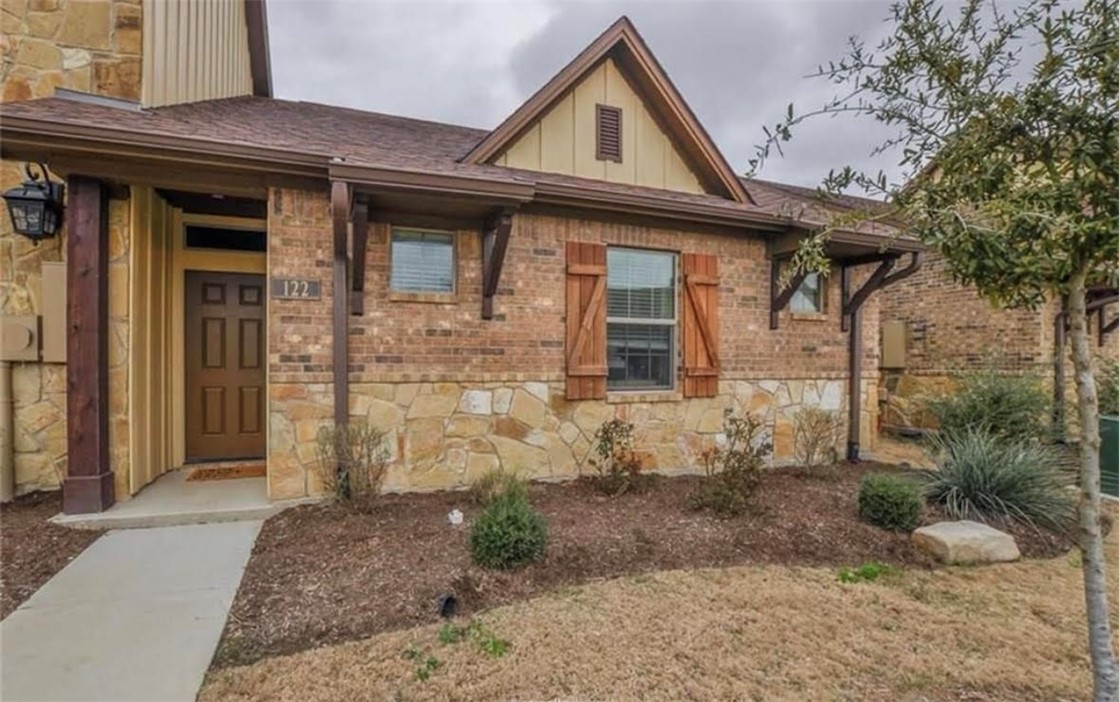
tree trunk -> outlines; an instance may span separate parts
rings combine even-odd
[[[1089,646],[1093,672],[1093,701],[1098,702],[1116,702],[1119,698],[1119,671],[1113,649],[1108,607],[1108,593],[1103,539],[1100,520],[1101,496],[1099,410],[1089,342],[1085,296],[1087,270],[1075,272],[1070,282],[1068,310],[1069,336],[1076,383],[1080,425],[1080,496],[1078,514],[1078,540],[1081,551],[1087,616],[1089,628]]]

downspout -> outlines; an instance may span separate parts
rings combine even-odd
[[[1066,439],[1066,426],[1065,405],[1066,381],[1064,363],[1067,341],[1067,296],[1061,296],[1061,308],[1054,318],[1054,352],[1053,365],[1054,371],[1052,416],[1055,441],[1064,443]]]
[[[335,180],[332,184],[331,198],[333,226],[332,249],[333,253],[332,290],[332,372],[334,388],[334,406],[333,416],[335,425],[340,428],[348,423],[349,388],[348,383],[348,305],[349,293],[347,279],[348,234],[353,211],[352,193],[347,183]]]
[[[857,463],[860,459],[862,362],[863,348],[861,307],[873,293],[915,273],[921,267],[922,255],[918,252],[913,252],[908,266],[893,273],[889,272],[898,256],[883,261],[854,295],[850,295],[850,266],[844,265],[841,269],[841,281],[843,309],[842,321],[849,334],[848,430],[846,460]]]
[[[862,359],[863,351],[861,304],[850,313],[849,334],[849,377],[848,400],[848,432],[846,452],[847,461],[856,462],[860,461]]]
[[[8,361],[0,361],[0,502],[9,502],[14,498],[15,488],[14,449],[14,409],[12,371],[12,363]]]

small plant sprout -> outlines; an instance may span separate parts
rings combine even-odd
[[[511,645],[509,641],[499,637],[479,620],[472,620],[468,625],[462,626],[447,624],[440,629],[437,635],[439,641],[444,645],[454,645],[469,639],[474,641],[479,651],[493,658],[500,658],[507,653]]]
[[[879,579],[879,578],[896,574],[898,570],[892,566],[876,562],[868,562],[854,568],[848,567],[842,567],[838,570],[837,577],[839,582],[848,584],[862,582],[873,582]]]

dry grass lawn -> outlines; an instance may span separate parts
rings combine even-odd
[[[949,700],[1082,700],[1091,693],[1080,572],[1076,553],[1060,558],[990,567],[908,571],[871,583],[838,583],[835,569],[764,566],[663,572],[562,589],[540,598],[493,610],[478,617],[489,631],[511,644],[506,655],[496,658],[482,651],[474,639],[448,645],[439,641],[439,626],[426,626],[212,672],[199,700],[289,700],[293,701],[562,699]],[[1112,602],[1119,606],[1119,528],[1109,536]],[[425,682],[419,679],[416,668],[430,657],[438,662]]]

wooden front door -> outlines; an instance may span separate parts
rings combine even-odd
[[[186,461],[199,461],[264,457],[265,452],[264,408],[265,378],[264,356],[265,336],[265,277],[260,275],[186,271],[185,324]]]

